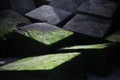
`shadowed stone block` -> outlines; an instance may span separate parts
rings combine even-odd
[[[88,0],[84,2],[84,3],[79,6],[78,11],[92,14],[101,16],[111,18],[115,12],[117,8],[118,4],[114,2],[107,0]]]
[[[86,15],[79,14],[77,15],[72,19],[65,25],[64,26],[65,29],[80,33],[92,36],[97,37],[103,37],[105,34],[108,28],[110,27],[111,21],[102,19],[99,19],[95,17],[93,17]]]
[[[53,0],[34,0],[37,7],[41,7],[39,6],[44,5],[46,4],[47,5]]]
[[[72,12],[76,12],[77,9],[80,5],[81,4],[86,0],[52,0],[50,4],[50,6],[51,6],[61,9]]]
[[[21,28],[20,29],[18,32],[22,32],[22,34],[26,35],[26,36],[34,39],[44,44],[49,45],[50,45],[59,41],[63,39],[72,35],[74,33],[57,27],[53,25],[45,23],[33,23],[35,24],[28,25]]]
[[[9,39],[12,42],[10,42],[12,46],[12,50],[13,54],[10,56],[29,56],[38,55],[42,55],[46,53],[50,53],[50,52],[55,50],[59,47],[69,43],[72,41],[73,37],[71,39],[71,36],[73,36],[73,32],[68,31],[57,27],[53,25],[45,23],[35,23],[33,24],[28,25],[21,27],[20,27],[15,30],[14,31],[11,35]],[[19,54],[20,53],[22,54]]]
[[[2,75],[1,79],[4,80],[2,79],[6,80],[6,74],[9,74],[9,76],[7,76],[7,80],[10,76],[10,78],[11,79],[22,79],[22,78],[31,80],[36,79],[38,79],[43,80],[41,79],[48,80],[56,80],[60,79],[65,80],[70,80],[71,78],[77,80],[84,80],[86,76],[83,70],[83,68],[81,64],[80,66],[81,61],[78,60],[78,57],[81,56],[81,53],[77,52],[68,52],[64,53],[54,53],[46,55],[37,56],[24,58],[11,63],[5,65],[0,67],[0,71],[2,74],[0,75]],[[30,76],[34,74],[37,74],[33,77],[34,76]],[[13,76],[13,75],[18,77],[12,77],[11,76]],[[14,73],[11,73],[12,72]]]
[[[115,32],[106,38],[108,41],[115,42],[119,42],[120,44],[120,29],[119,31]]]
[[[35,4],[33,0],[11,0],[11,6],[13,10],[23,15],[28,12],[34,9],[35,9]]]
[[[26,18],[15,12],[10,10],[4,10],[6,11],[1,11],[0,14],[0,37],[5,37],[3,36],[11,32],[15,29],[17,25],[23,23],[27,24],[31,22]]]
[[[60,9],[54,8],[50,6],[46,5],[44,5],[40,7],[32,11],[31,11],[25,15],[27,16],[34,19],[45,22],[55,25],[56,25],[65,19],[69,16],[71,15],[71,13]]]
[[[80,51],[82,54],[80,58],[79,56],[79,61],[83,61],[83,64],[81,64],[85,67],[84,68],[86,71],[91,73],[94,74],[98,75],[103,76],[110,74],[111,70],[112,72],[112,67],[110,62],[111,62],[109,57],[111,54],[110,52],[111,48],[110,48],[112,44],[110,43],[105,43],[103,44],[98,44],[82,45],[70,46],[61,48],[60,51],[65,51],[63,52],[68,51],[72,51],[70,52],[74,51],[72,52],[77,51],[75,52]]]

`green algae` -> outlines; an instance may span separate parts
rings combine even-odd
[[[63,53],[57,54],[53,54],[38,56],[34,57],[30,57],[22,59],[12,63],[10,63],[1,67],[0,66],[0,70],[14,70],[18,71],[25,70],[49,70],[53,69],[58,66],[66,62],[79,55],[81,54],[77,52],[73,52],[75,53],[67,53],[61,54]]]
[[[62,48],[61,50],[65,50],[76,49],[87,49],[85,50],[90,49],[102,49],[107,48],[110,44],[111,43],[108,43],[104,44],[98,44],[86,45],[80,45],[67,47]]]
[[[25,33],[26,35],[27,36],[41,42],[45,44],[50,45],[65,38],[68,37],[74,33],[69,31],[63,30],[59,30],[48,32],[43,32],[35,30],[29,30]]]

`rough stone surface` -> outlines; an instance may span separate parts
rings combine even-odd
[[[11,0],[11,6],[13,10],[23,15],[28,12],[34,9],[35,9],[35,4],[33,0]]]
[[[83,12],[84,12],[97,15],[106,17],[111,18],[116,10],[117,8],[117,6],[118,4],[114,2],[107,0],[88,0],[84,2],[84,3],[79,6],[78,11]]]
[[[50,4],[51,6],[62,9],[68,11],[72,12],[76,12],[77,9],[80,5],[81,4],[86,0],[52,0]]]
[[[0,37],[2,37],[6,34],[12,31],[14,30],[12,29],[15,29],[18,24],[25,23],[27,24],[31,22],[26,18],[15,12],[10,10],[4,10],[6,11],[1,11],[0,14]]]
[[[17,31],[25,35],[38,41],[47,45],[50,45],[59,41],[73,34],[72,32],[65,30],[62,29],[50,24],[44,23],[33,23],[35,24],[28,25],[21,28],[19,29],[21,30]]]
[[[52,54],[40,56],[34,57],[29,57],[22,59],[18,60],[15,62],[10,63],[7,65],[3,65],[5,66],[0,67],[0,71],[3,70],[3,71],[6,70],[12,70],[10,71],[15,70],[21,71],[24,70],[50,70],[56,68],[58,66],[59,66],[64,63],[77,56],[81,54],[77,52],[73,52],[75,53],[67,53],[69,54],[65,53],[64,54],[62,53],[56,54]],[[17,65],[19,66],[16,66]]]
[[[110,27],[111,21],[107,20],[99,19],[95,17],[93,17],[86,15],[79,14],[77,15],[64,26],[65,29],[80,33],[92,36],[97,37],[103,37],[105,34],[108,28]]]
[[[25,15],[27,16],[34,19],[49,23],[55,25],[59,23],[65,19],[69,16],[71,15],[71,13],[60,9],[54,8],[50,6],[46,5],[44,5],[40,7],[32,11],[31,11]]]

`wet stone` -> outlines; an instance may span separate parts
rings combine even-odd
[[[76,12],[78,7],[86,0],[52,0],[50,4],[50,6],[51,6],[61,9],[72,12]],[[67,5],[66,6],[66,4],[67,4]]]
[[[33,0],[11,0],[11,6],[13,10],[23,15],[28,12],[34,9],[35,9],[36,5],[35,7],[35,4]]]
[[[118,4],[114,2],[107,0],[88,0],[86,1],[82,4],[79,6],[78,11],[88,13],[95,15],[103,16],[104,17],[111,18],[114,14],[117,8]]]
[[[40,42],[46,45],[50,45],[55,43],[63,39],[72,35],[73,33],[69,31],[62,29],[50,24],[44,23],[36,23],[22,27],[21,28],[21,29],[17,31],[17,32],[22,34],[33,39],[35,39],[35,40]]]
[[[107,30],[110,26],[111,25],[111,21],[102,19],[99,18],[98,20],[98,18],[86,15],[79,14],[77,15],[72,19],[65,25],[64,26],[65,29],[80,33],[91,36],[98,37],[103,37],[107,31]]]
[[[40,21],[49,23],[55,25],[59,24],[59,23],[71,15],[71,13],[60,9],[54,8],[50,6],[46,5],[44,5],[40,7],[34,10],[33,10],[26,14],[26,16],[28,16],[29,17]]]
[[[0,37],[2,37],[7,34],[13,31],[17,26],[17,25],[22,23],[29,24],[30,22],[28,19],[13,11],[9,10],[4,10],[6,11],[1,11],[0,14]]]

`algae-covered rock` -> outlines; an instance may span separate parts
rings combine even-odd
[[[83,45],[72,46],[61,48],[60,51],[63,52],[68,52],[68,51],[72,52],[76,51],[74,52],[78,52],[78,51],[82,53],[79,61],[83,61],[82,62],[86,71],[92,73],[92,74],[96,74],[102,76],[104,76],[110,74],[111,70],[112,72],[111,60],[110,58],[111,54],[110,52],[111,48],[110,48],[112,44],[110,43],[105,43],[103,44],[99,44]]]
[[[49,70],[53,69],[58,66],[61,65],[67,61],[68,61],[77,56],[81,54],[77,52],[73,52],[75,53],[71,53],[57,54],[52,54],[39,56],[33,57],[29,57],[16,61],[12,63],[10,63],[6,65],[0,67],[0,70],[19,70],[17,71],[24,70]]]
[[[22,27],[20,31],[17,32],[22,32],[23,30],[23,34],[26,36],[36,40],[47,45],[50,45],[55,43],[59,41],[72,35],[74,33],[57,27],[50,24],[44,23],[36,23],[29,25],[23,27],[23,29]]]
[[[0,67],[1,77],[2,80],[9,80],[7,79],[11,80],[15,79],[36,80],[62,80],[60,79],[65,80],[70,80],[71,78],[76,80],[85,80],[86,75],[81,64],[79,63],[82,62],[78,60],[79,56],[81,56],[81,53],[77,52],[68,52],[66,53],[62,53],[56,54],[58,53],[52,54],[39,56],[33,57],[28,57],[6,65]],[[6,77],[4,76],[9,75]]]
[[[85,45],[80,45],[67,47],[60,49],[61,50],[70,50],[70,49],[74,50],[77,49],[75,50],[85,49],[85,50],[89,49],[93,50],[98,49],[104,49],[108,47],[109,47],[110,43],[105,43],[107,44],[97,44]]]
[[[6,11],[1,11],[0,14],[0,37],[5,37],[3,36],[11,32],[16,28],[18,24],[25,23],[27,24],[31,22],[26,18],[15,12],[10,10],[4,10]]]
[[[120,42],[120,29],[119,31],[115,32],[106,38],[108,41],[115,42]]]

